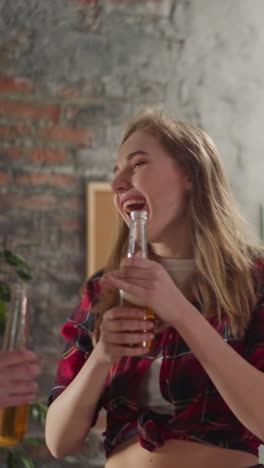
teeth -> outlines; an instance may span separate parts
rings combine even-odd
[[[132,205],[141,205],[143,209],[144,204],[145,206],[145,201],[144,201],[141,199],[132,199],[125,201],[123,205],[123,209],[128,212],[130,213],[133,209]]]

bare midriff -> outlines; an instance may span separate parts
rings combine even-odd
[[[137,436],[124,442],[112,452],[106,463],[105,468],[185,468],[245,468],[258,463],[257,457],[250,453],[242,451],[220,448],[211,446],[196,442],[173,440],[166,441],[164,445],[153,452],[150,452],[140,446]]]

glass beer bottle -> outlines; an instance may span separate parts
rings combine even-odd
[[[129,231],[128,244],[127,257],[130,258],[134,256],[139,255],[142,257],[147,258],[147,243],[146,234],[147,212],[144,210],[135,210],[130,213],[130,226]],[[124,291],[120,289],[120,305],[127,306],[136,306],[144,309],[145,313],[144,320],[155,320],[155,314],[152,309],[144,305],[144,303],[139,298]],[[151,349],[152,344],[152,339],[147,341],[143,341],[143,347],[148,347],[146,348]],[[138,346],[136,345],[130,345],[133,346]]]
[[[2,351],[8,351],[22,349],[26,347],[28,335],[29,303],[28,305],[27,285],[17,284],[13,289],[11,300],[11,304],[5,329]],[[0,410],[0,446],[11,446],[16,445],[22,440],[27,429],[29,404],[25,404],[14,407],[5,408]]]

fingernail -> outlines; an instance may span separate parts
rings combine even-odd
[[[148,322],[145,324],[147,329],[150,329],[154,327],[154,326],[153,322]]]

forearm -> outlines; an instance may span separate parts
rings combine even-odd
[[[104,386],[105,380],[111,366],[111,364],[99,363],[95,350],[89,358],[75,378],[71,383],[56,399],[50,406],[47,414],[46,427],[46,442],[53,456],[60,458],[64,457],[79,449],[89,432],[97,405]]]
[[[232,411],[245,427],[261,439],[264,440],[264,415],[263,406],[264,384],[264,374],[255,368],[237,353],[232,347],[228,345],[214,328],[210,324],[191,304],[187,303],[183,311],[182,318],[173,324],[182,337],[189,346],[193,353],[202,365],[223,398]]]

